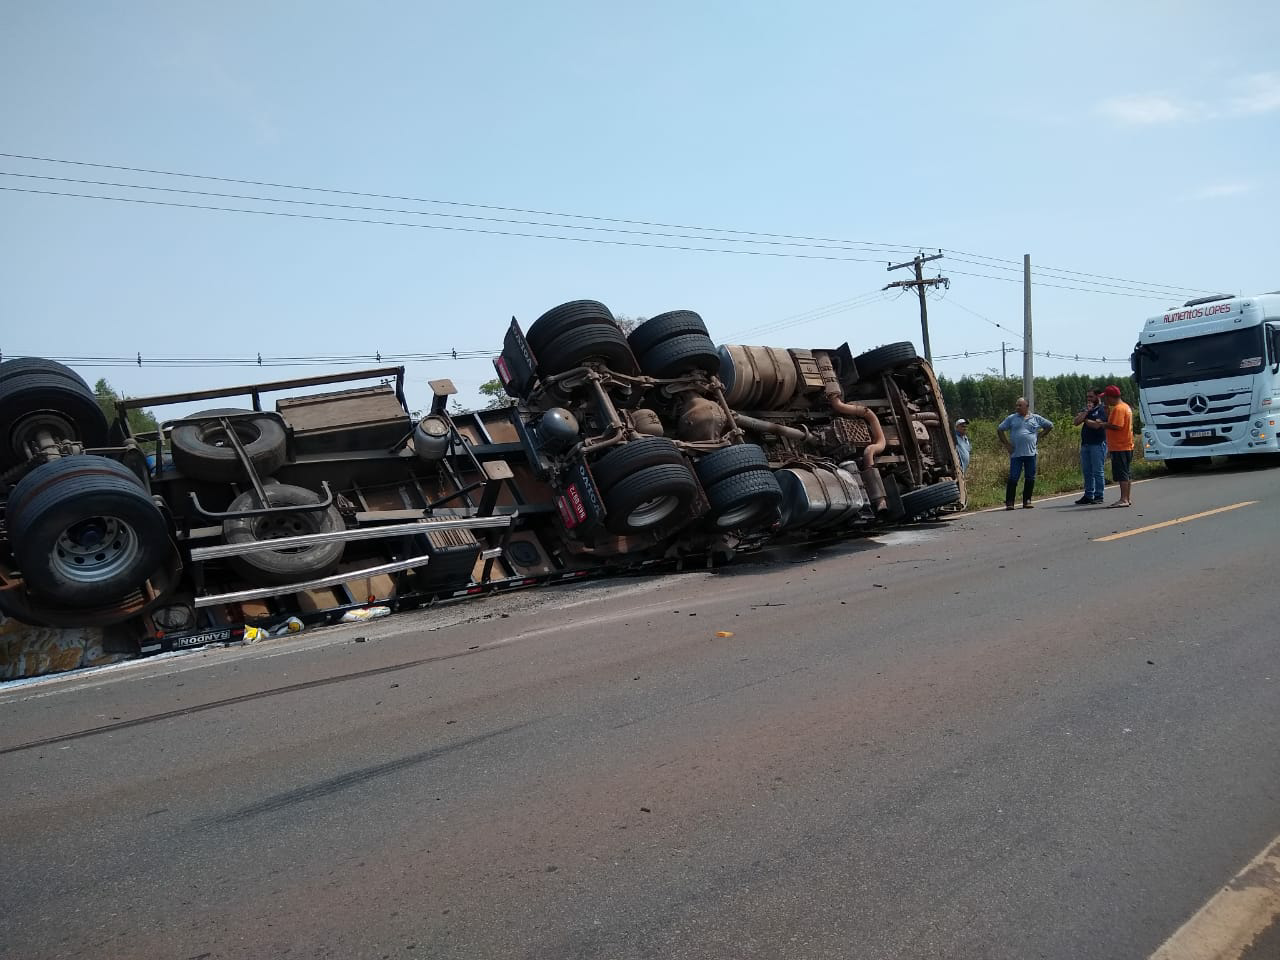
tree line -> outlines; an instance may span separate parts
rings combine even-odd
[[[964,376],[958,379],[939,377],[945,405],[952,422],[957,419],[999,420],[1014,411],[1016,400],[1023,395],[1022,378],[984,374],[977,376]],[[1118,386],[1122,392],[1122,398],[1133,408],[1136,422],[1138,409],[1137,387],[1128,374],[1109,373],[1104,375],[1066,374],[1034,378],[1035,411],[1049,418],[1068,416],[1082,408],[1085,392],[1091,387],[1100,388],[1110,384]]]

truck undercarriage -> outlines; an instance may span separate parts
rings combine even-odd
[[[396,367],[120,401],[110,421],[76,373],[53,361],[27,357],[0,364],[0,491],[4,498],[0,550],[0,612],[27,625],[68,628],[117,626],[129,653],[142,654],[238,639],[247,625],[277,623],[288,616],[318,625],[374,604],[401,610],[461,597],[660,564],[715,563],[784,539],[835,539],[930,515],[963,502],[965,490],[934,372],[906,342],[854,354],[847,344],[827,351],[713,344],[699,315],[685,309],[656,316],[625,335],[603,303],[576,300],[548,311],[525,330],[513,319],[494,365],[512,401],[505,409],[449,414],[450,380],[432,380],[433,402],[425,416],[413,418],[404,397],[404,370]],[[241,403],[162,422],[158,432],[134,435],[129,410],[228,398]],[[263,409],[263,395],[281,395],[272,410]]]

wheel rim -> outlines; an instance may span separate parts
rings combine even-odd
[[[715,521],[717,527],[728,528],[741,525],[756,518],[761,515],[769,504],[761,501],[752,501],[731,509],[717,517]]]
[[[132,526],[116,517],[96,516],[78,521],[65,529],[57,540],[52,559],[52,565],[58,574],[68,580],[83,583],[94,583],[109,579],[132,565],[140,553],[139,539]]]
[[[265,541],[320,532],[321,527],[316,513],[288,513],[270,515],[259,518],[253,525],[253,538],[258,541]],[[273,552],[284,554],[295,554],[314,549],[314,545],[301,547],[285,548]]]
[[[218,448],[233,448],[227,429],[220,423],[216,422],[207,426],[202,430],[201,437],[206,444]],[[243,420],[230,422],[230,429],[234,431],[242,445],[248,445],[258,440],[261,435],[260,429],[251,421]]]
[[[627,521],[632,528],[640,528],[653,525],[664,519],[677,509],[680,502],[678,498],[673,495],[664,495],[650,499],[638,505],[628,514]]]

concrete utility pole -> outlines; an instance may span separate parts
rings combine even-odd
[[[937,254],[926,257],[919,252],[912,261],[896,264],[889,264],[886,270],[891,271],[907,267],[914,267],[915,280],[891,282],[882,289],[915,287],[918,292],[925,359],[932,363],[932,359],[927,317],[926,288],[936,286],[949,287],[949,279],[941,276],[925,279],[922,273],[922,264],[942,258],[943,255],[940,250]]]
[[[1034,381],[1033,362],[1034,358],[1032,335],[1031,290],[1031,270],[1029,254],[1024,254],[1024,337],[1023,360],[1023,393],[1030,408],[1034,411]]]
[[[1007,378],[1007,361],[1006,342],[1002,341],[1001,347],[1002,361],[1002,378]]]

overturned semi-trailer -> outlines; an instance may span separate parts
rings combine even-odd
[[[907,342],[854,354],[847,344],[831,350],[714,345],[700,316],[684,309],[655,316],[626,335],[602,303],[578,300],[555,307],[525,329],[513,319],[494,367],[513,402],[506,409],[449,414],[450,381],[434,380],[431,412],[415,420],[404,399],[404,368],[394,367],[122,401],[108,419],[79,375],[53,360],[22,358],[0,364],[0,612],[23,623],[55,627],[110,626],[139,654],[237,639],[246,626],[294,616],[319,624],[375,602],[400,610],[446,599],[664,562],[723,561],[781,538],[832,538],[931,515],[964,502],[964,490],[942,397],[932,370]],[[163,422],[156,433],[136,435],[129,428],[129,409],[245,397],[249,401]],[[281,397],[263,410],[263,397],[341,383],[342,390]]]

